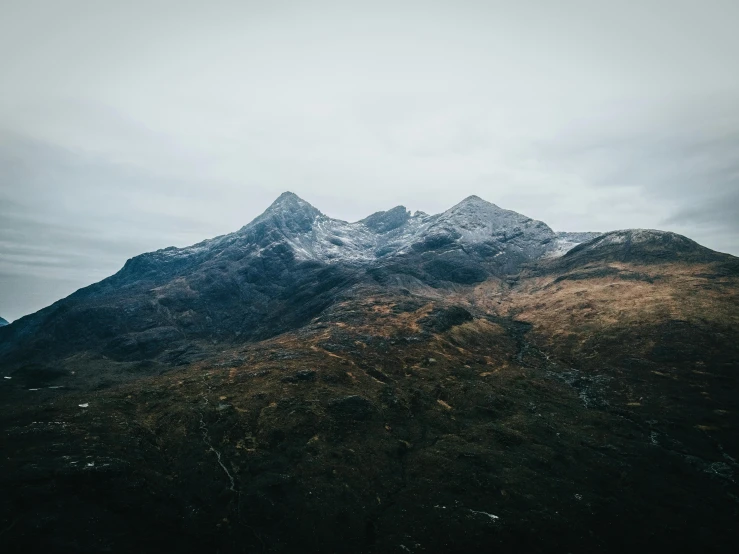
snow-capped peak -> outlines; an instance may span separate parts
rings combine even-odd
[[[458,204],[456,205],[473,204],[492,204],[476,195],[470,195],[463,200]]]
[[[505,210],[473,194],[441,214],[431,215],[416,211],[413,215],[403,206],[375,213],[362,220],[351,223],[329,217],[292,192],[284,192],[263,213],[237,232],[208,240],[186,248],[169,248],[136,257],[126,264],[126,269],[137,274],[157,270],[161,262],[177,272],[233,250],[235,256],[254,255],[261,256],[288,249],[296,259],[361,265],[400,256],[433,250],[438,253],[459,250],[484,258],[495,258],[495,263],[512,270],[520,263],[540,258],[556,249],[560,255],[575,244],[560,244],[555,233],[544,223],[510,210]]]
[[[312,215],[321,215],[320,211],[309,203],[290,191],[286,191],[279,196],[265,211],[263,215],[268,214],[277,214],[304,213]]]

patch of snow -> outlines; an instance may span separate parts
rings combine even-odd
[[[475,514],[483,515],[487,517],[492,521],[494,521],[500,519],[498,516],[488,513],[482,511],[478,511],[470,509],[468,509],[469,512]]]
[[[547,258],[555,258],[560,257],[579,245],[592,240],[602,235],[601,233],[593,232],[559,232],[554,242],[554,248],[544,256]]]
[[[637,244],[668,238],[677,241],[685,242],[690,240],[679,235],[669,232],[650,229],[627,229],[625,230],[619,230],[606,233],[597,238],[591,245],[595,248],[610,245],[616,245],[628,243]]]
[[[85,403],[77,405],[81,408],[87,408],[89,405],[89,403]]]
[[[291,224],[291,215],[280,205],[276,212],[273,208],[239,231],[245,233],[254,226],[272,218],[271,222],[280,230],[285,242],[290,245],[298,259],[314,259],[329,263],[338,261],[361,264],[378,258],[409,253],[414,245],[429,237],[440,236],[460,245],[484,243],[508,243],[520,249],[522,243],[535,250],[534,257],[541,255],[549,248],[547,244],[555,237],[554,232],[543,223],[509,210],[502,209],[477,197],[470,197],[445,212],[432,216],[419,212],[407,217],[399,226],[386,231],[376,231],[362,221],[351,223],[331,218],[312,208],[290,204],[289,208],[301,210],[294,217],[308,219],[308,224],[296,232]],[[505,248],[498,255],[505,254]],[[270,244],[265,250],[272,249]]]
[[[264,256],[274,251],[275,247],[286,244],[298,260],[359,265],[410,253],[420,244],[435,238],[440,239],[439,244],[449,244],[449,249],[472,246],[471,251],[487,252],[486,256],[498,258],[495,262],[504,265],[506,256],[536,259],[546,256],[561,256],[577,245],[594,237],[597,233],[556,233],[544,223],[472,196],[440,214],[431,215],[418,211],[412,214],[400,206],[386,212],[379,212],[361,221],[349,222],[331,218],[292,193],[284,193],[262,214],[236,232],[207,240],[185,248],[170,247],[129,260],[126,266],[149,268],[151,263],[175,267],[211,258],[230,248],[235,248],[247,255]]]

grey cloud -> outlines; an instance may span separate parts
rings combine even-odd
[[[739,175],[735,174],[734,178],[735,188],[705,199],[698,199],[694,205],[684,207],[665,220],[666,223],[683,225],[690,224],[728,230],[730,234],[729,239],[733,240],[731,250],[736,253],[739,242],[739,196]]]
[[[157,176],[124,164],[108,163],[96,157],[30,139],[4,134],[0,154],[0,308],[7,318],[13,319],[47,305],[79,288],[116,272],[128,258],[140,253],[172,245],[183,246],[232,229],[222,229],[200,217],[195,207],[202,199],[203,182],[195,183],[182,179]],[[188,207],[183,210],[166,210],[166,204],[177,204],[178,199]]]
[[[713,248],[739,254],[739,95],[731,97],[697,97],[688,104],[682,98],[668,103],[652,104],[649,110],[636,112],[619,121],[598,120],[574,128],[555,139],[538,141],[518,155],[523,159],[535,159],[553,175],[564,173],[576,176],[594,189],[626,200],[631,209],[646,215],[640,224],[677,231],[701,241]],[[604,204],[603,210],[618,209],[618,206]]]
[[[7,0],[0,23],[0,259],[0,316],[14,319],[117,270],[131,255],[171,245],[181,246],[235,230],[255,217],[280,193],[290,189],[332,216],[352,221],[396,205],[438,213],[471,193],[549,223],[557,230],[603,230],[628,227],[663,227],[686,234],[713,248],[739,254],[736,181],[739,146],[738,2],[727,0],[567,1],[379,1],[360,5],[348,2],[133,0],[123,3],[76,0]]]

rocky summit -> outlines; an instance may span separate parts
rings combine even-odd
[[[260,216],[236,232],[183,248],[172,247],[131,258],[117,274],[0,328],[0,429],[3,443],[0,479],[0,543],[4,552],[345,552],[349,553],[702,551],[735,552],[739,547],[739,259],[710,250],[685,237],[664,231],[633,229],[601,233],[556,232],[543,223],[472,196],[440,214],[411,213],[402,205],[351,223],[329,217],[294,194],[285,192]]]

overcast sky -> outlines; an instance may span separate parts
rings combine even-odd
[[[607,230],[640,226],[677,231],[717,250],[739,254],[739,6],[738,0],[567,0],[337,2],[97,0],[0,0],[0,315],[12,321],[117,271],[130,256],[171,245],[183,246],[238,229],[265,209],[278,194],[290,189],[329,215],[350,221],[402,203],[412,211],[441,212],[472,193],[545,222],[556,230]]]

